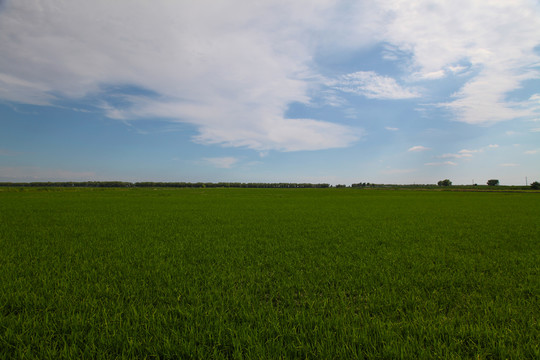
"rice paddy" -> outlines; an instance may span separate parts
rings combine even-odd
[[[207,359],[299,358],[382,359],[460,359],[540,359],[540,194],[352,189],[41,189],[1,188],[0,199],[0,358],[43,359],[145,358],[150,359],[202,358]]]

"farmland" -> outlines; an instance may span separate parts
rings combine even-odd
[[[513,358],[540,358],[540,194],[347,189],[114,189],[0,188],[0,358],[56,359],[65,358],[382,358]]]

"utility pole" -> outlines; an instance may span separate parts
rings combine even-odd
[[[526,175],[526,186],[528,186],[528,180]]]

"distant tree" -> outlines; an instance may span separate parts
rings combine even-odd
[[[540,190],[540,182],[536,181],[532,183],[531,182],[531,186],[530,184],[531,189],[536,190]]]
[[[487,181],[487,185],[490,186],[495,186],[499,185],[499,180],[495,179],[491,179]]]
[[[438,182],[438,186],[451,186],[452,184],[452,182],[448,179],[444,179],[446,180],[442,180]]]

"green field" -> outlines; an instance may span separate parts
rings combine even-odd
[[[540,193],[499,193],[340,189],[32,189],[1,188],[0,193],[0,358],[50,359],[141,358],[155,359],[192,358],[283,358],[370,359],[421,358],[540,359]]]

